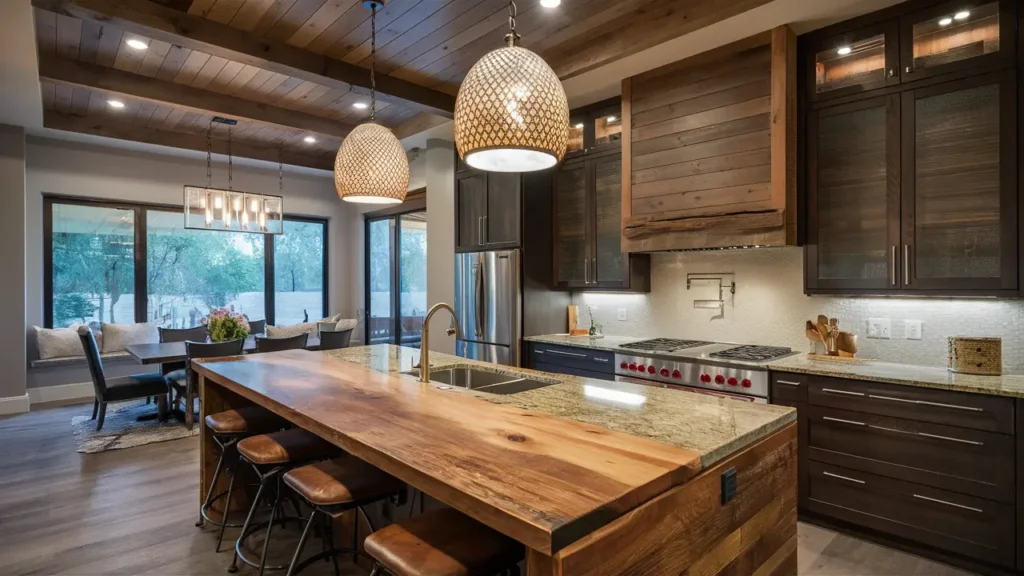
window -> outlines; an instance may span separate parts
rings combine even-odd
[[[323,221],[307,220],[285,220],[283,235],[274,237],[274,308],[276,321],[284,325],[319,319],[324,306],[324,281],[326,266],[326,226]]]
[[[366,293],[368,316],[365,341],[369,343],[392,343],[419,348],[424,320],[427,309],[426,235],[427,229],[426,214],[423,210],[394,215],[366,219],[366,259],[367,264]]]
[[[275,236],[230,232],[185,229],[180,208],[48,197],[44,198],[44,324],[49,327],[64,327],[79,323],[125,323],[149,321],[165,327],[196,327],[212,308],[225,307],[247,315],[252,320],[266,319],[269,324],[285,325],[327,316],[327,220],[285,216],[284,235]]]

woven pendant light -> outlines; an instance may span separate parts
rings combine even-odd
[[[408,159],[400,142],[388,128],[375,123],[375,17],[377,9],[384,5],[384,0],[372,0],[363,3],[371,12],[371,91],[370,122],[359,125],[345,138],[336,156],[334,176],[337,193],[342,200],[355,203],[396,204],[405,200],[410,178]]]
[[[563,158],[567,147],[569,111],[566,95],[558,77],[542,58],[533,52],[518,46],[519,36],[515,30],[516,6],[510,1],[510,33],[505,37],[507,46],[488,53],[473,66],[460,87],[455,107],[455,141],[460,155],[468,165],[482,170],[500,172],[523,172],[541,170],[554,166]]]

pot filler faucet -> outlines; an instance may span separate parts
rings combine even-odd
[[[429,356],[429,331],[430,321],[433,315],[441,309],[447,310],[450,314],[452,318],[452,325],[446,331],[447,335],[451,336],[460,331],[460,327],[458,319],[455,312],[451,306],[445,303],[439,303],[431,307],[427,313],[423,322],[421,343],[420,362],[419,368],[420,372],[419,380],[423,383],[430,383]]]

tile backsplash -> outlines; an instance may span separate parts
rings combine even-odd
[[[650,294],[576,293],[573,300],[580,306],[581,323],[589,326],[588,305],[593,309],[594,318],[607,334],[638,337],[678,337],[785,346],[801,351],[809,350],[804,323],[820,314],[838,318],[840,328],[858,335],[858,357],[918,365],[946,366],[947,336],[958,335],[1001,337],[1005,373],[1024,373],[1024,338],[1021,327],[1024,320],[1024,300],[911,298],[864,298],[803,295],[803,252],[799,247],[736,250],[662,253],[652,254],[651,290]],[[687,274],[721,275],[736,282],[735,295],[725,289],[723,309],[696,309],[693,301],[718,299],[717,282],[695,280],[687,290]],[[890,339],[867,339],[868,318],[890,319]],[[922,340],[906,340],[905,320],[922,321]]]

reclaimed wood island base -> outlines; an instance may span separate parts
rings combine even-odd
[[[796,574],[797,435],[792,409],[754,405],[682,392],[539,373],[559,384],[490,401],[481,393],[420,383],[412,376],[398,374],[414,351],[386,346],[365,347],[367,362],[345,361],[343,355],[296,350],[194,363],[200,375],[204,414],[257,404],[389,473],[440,502],[455,508],[526,546],[526,575],[557,575]],[[661,411],[694,405],[693,414],[680,414],[680,427],[705,421],[737,435],[691,448],[685,439],[672,444],[614,430],[620,419],[633,413],[633,424]],[[540,409],[519,409],[510,398],[523,395],[522,402],[540,402],[540,397],[573,394],[576,386],[590,395],[596,385],[605,389],[599,400],[580,407],[579,418],[556,417]],[[206,495],[219,454],[205,427],[202,434],[200,499]],[[609,405],[609,391],[643,398],[641,408]],[[432,355],[432,367],[482,364],[441,354]],[[607,428],[586,422],[596,413],[613,418]],[[726,497],[723,479],[735,473],[735,492]],[[232,508],[247,507],[244,496],[233,501]],[[652,431],[651,437],[665,437],[666,430]],[[389,359],[383,367],[370,357]]]

